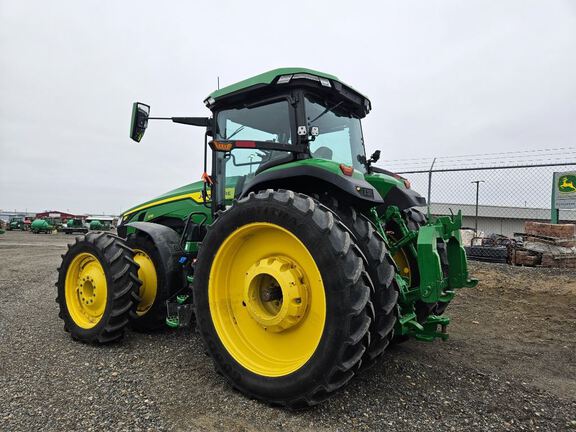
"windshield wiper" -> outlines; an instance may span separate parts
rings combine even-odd
[[[246,126],[243,125],[238,128],[229,136],[225,139],[229,140],[234,136],[243,130]]]
[[[315,118],[313,120],[309,121],[309,124],[311,124],[323,116],[330,111],[332,111],[343,103],[343,101],[341,101],[331,107],[326,108],[324,111]]]

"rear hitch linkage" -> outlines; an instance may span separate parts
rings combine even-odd
[[[395,278],[399,293],[399,315],[394,333],[399,336],[410,336],[423,341],[432,341],[438,338],[444,340],[448,339],[447,327],[451,321],[449,317],[441,315],[449,302],[454,298],[455,289],[476,287],[478,281],[468,277],[466,254],[461,244],[460,229],[462,225],[462,216],[460,211],[457,215],[436,217],[415,231],[409,228],[398,206],[389,206],[383,216],[379,215],[375,207],[371,209],[371,216],[378,232],[384,239],[392,256],[402,250],[414,257],[418,264],[419,282],[418,286],[409,286],[409,279],[397,273]],[[416,302],[428,303],[434,312],[419,323],[416,311]],[[398,227],[400,238],[391,238],[386,231],[386,225],[391,222]],[[445,245],[447,263],[443,262],[438,251],[438,244]]]

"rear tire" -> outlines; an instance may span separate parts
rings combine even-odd
[[[355,208],[340,201],[331,195],[326,193],[319,196],[319,201],[336,213],[353,234],[359,247],[367,260],[366,268],[374,287],[370,297],[374,308],[374,318],[370,328],[370,343],[364,356],[362,364],[363,369],[372,366],[382,356],[393,337],[394,326],[397,318],[397,310],[398,290],[394,280],[395,270],[393,261],[387,251],[386,244],[382,238],[376,231],[371,221],[365,216],[357,212]]]
[[[77,237],[75,243],[68,246],[69,250],[63,257],[62,263],[58,270],[58,280],[56,284],[58,295],[56,300],[60,308],[59,316],[64,322],[64,329],[70,333],[73,339],[89,343],[108,343],[122,338],[130,316],[139,301],[138,292],[140,281],[137,276],[138,266],[133,258],[133,252],[122,239],[111,234],[102,232],[92,232],[85,236]]]
[[[317,404],[347,383],[355,374],[363,356],[370,323],[370,281],[365,272],[362,256],[347,230],[335,215],[308,196],[290,191],[270,191],[251,193],[237,202],[211,225],[199,251],[194,286],[197,325],[207,350],[217,369],[233,387],[250,396],[271,403],[295,408]],[[254,285],[252,275],[256,268],[269,281],[274,272],[268,268],[299,275],[294,279],[277,279],[281,295],[274,300],[280,309],[296,300],[302,311],[289,314],[290,319],[269,327],[263,323],[283,315],[279,312],[253,314],[252,310],[269,301],[261,294],[246,297]],[[291,290],[300,290],[297,298],[289,297]]]

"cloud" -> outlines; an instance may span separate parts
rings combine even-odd
[[[382,148],[384,161],[404,157],[444,155],[546,147],[561,147],[572,143],[576,132],[576,21],[574,9],[562,1],[541,2],[516,0],[507,2],[487,1],[333,2],[293,2],[271,6],[270,2],[222,2],[213,3],[132,1],[128,2],[0,2],[0,208],[69,209],[79,212],[118,212],[167,190],[199,179],[202,172],[202,130],[166,123],[153,123],[140,145],[128,139],[130,104],[137,99],[151,104],[153,115],[209,115],[201,101],[215,88],[218,75],[223,86],[275,67],[299,65],[335,74],[370,97],[375,108],[363,124],[368,151]]]

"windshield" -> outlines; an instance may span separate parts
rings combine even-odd
[[[286,99],[253,107],[245,107],[220,111],[217,115],[217,139],[225,140],[229,139],[234,140],[260,141],[287,144],[292,144],[292,120],[294,115],[293,110]],[[226,199],[232,199],[240,190],[241,186],[248,180],[254,176],[258,168],[281,157],[289,157],[290,152],[278,150],[269,150],[250,148],[235,148],[231,151],[222,156],[225,163],[225,191]]]
[[[317,127],[319,133],[310,144],[311,157],[330,160],[352,166],[361,172],[365,172],[365,166],[359,161],[359,157],[365,155],[363,139],[360,119],[342,108],[342,102],[329,104],[316,97],[308,95],[305,98],[305,105],[308,130],[310,131],[312,127]]]

